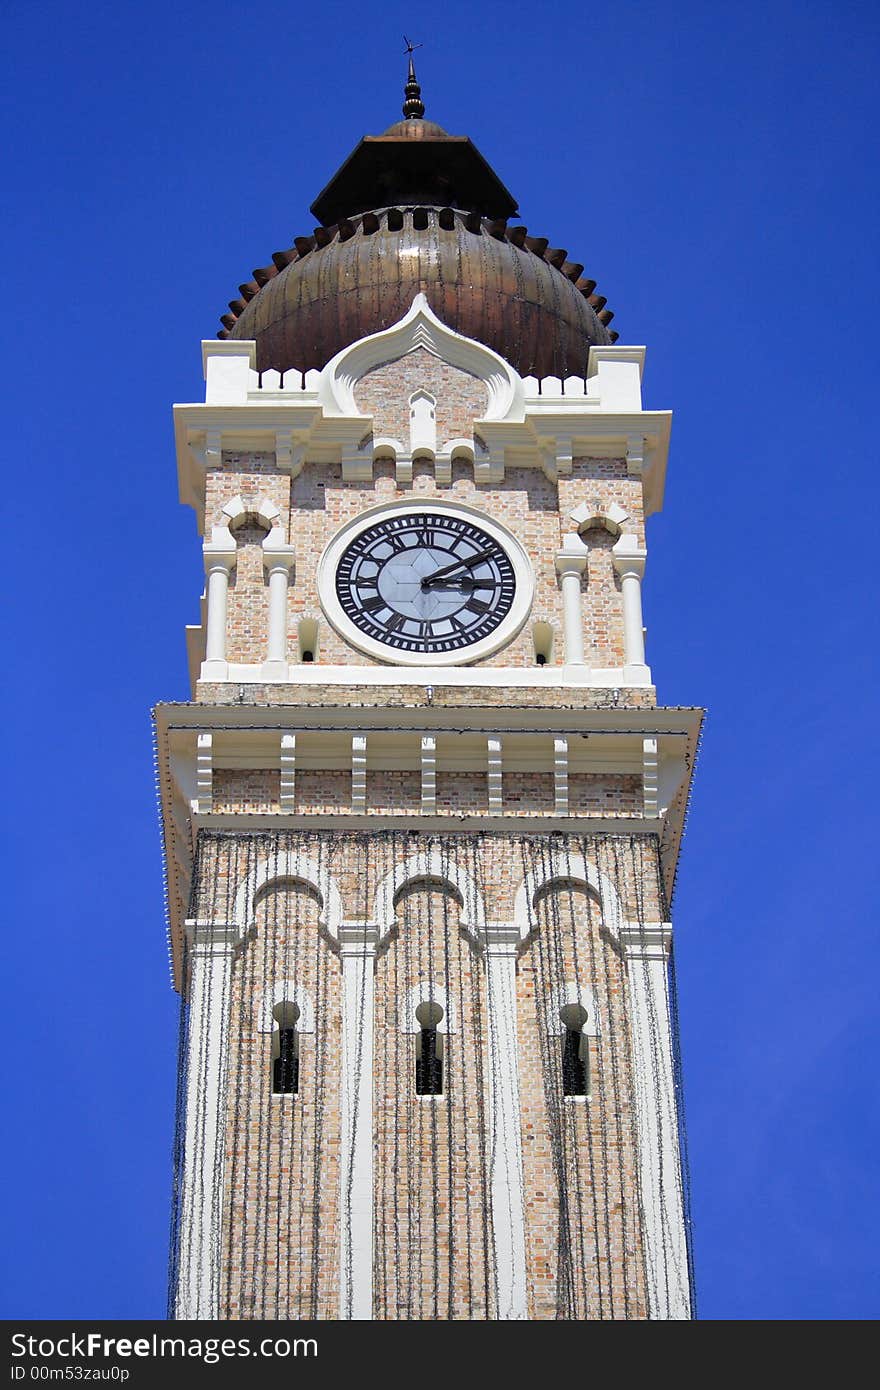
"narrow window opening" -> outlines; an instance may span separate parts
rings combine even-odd
[[[589,1017],[581,1005],[571,1004],[560,1009],[560,1017],[565,1029],[562,1045],[562,1070],[563,1094],[567,1096],[589,1096],[588,1040],[581,1030]]]
[[[303,618],[298,622],[297,630],[298,660],[303,663],[311,663],[315,661],[318,648],[318,624],[316,620],[308,618]]]
[[[551,624],[540,621],[533,624],[532,631],[535,660],[536,665],[541,666],[552,662],[554,651],[554,630]]]
[[[300,1009],[295,1003],[284,1002],[275,1006],[274,1015],[278,1025],[273,1037],[272,1086],[273,1094],[297,1094],[299,1089],[300,1064],[299,1051],[299,1035],[296,1026],[300,1016]]]
[[[442,1036],[437,1033],[438,1026],[443,1017],[443,1009],[432,1001],[418,1005],[416,1012],[416,1019],[420,1026],[420,1033],[417,1046],[416,1065],[416,1095],[439,1095],[443,1093],[443,1075]]]

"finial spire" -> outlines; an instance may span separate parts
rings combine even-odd
[[[404,34],[405,46],[405,52],[409,55],[408,76],[405,88],[405,101],[402,109],[404,117],[408,119],[420,119],[424,116],[425,108],[421,98],[421,88],[417,81],[414,67],[413,54],[416,49],[422,47],[422,44],[413,44]]]

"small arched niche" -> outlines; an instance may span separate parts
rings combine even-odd
[[[545,621],[536,621],[532,626],[532,633],[535,664],[539,666],[552,665],[554,660],[555,638],[555,630],[552,624]]]

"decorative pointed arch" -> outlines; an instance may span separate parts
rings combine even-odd
[[[524,420],[524,392],[521,376],[501,357],[489,348],[452,330],[434,314],[424,293],[418,293],[406,315],[390,328],[363,338],[339,352],[323,369],[318,395],[326,413],[333,416],[356,416],[360,414],[354,395],[355,384],[371,370],[385,363],[397,360],[420,348],[483,381],[489,391],[485,418],[489,420]]]
[[[238,888],[235,901],[235,921],[239,938],[253,925],[258,895],[266,888],[278,882],[300,883],[314,890],[320,899],[320,925],[334,941],[338,941],[339,928],[343,917],[342,899],[338,887],[327,870],[303,854],[292,852],[280,852],[259,862]]]
[[[568,883],[583,886],[594,893],[600,905],[604,925],[614,938],[619,942],[624,917],[618,893],[608,877],[591,864],[581,855],[565,855],[551,850],[546,862],[527,874],[517,893],[514,908],[514,919],[521,942],[525,941],[536,926],[535,906],[538,894],[552,887]]]
[[[449,857],[441,855],[437,850],[412,856],[389,872],[379,885],[375,900],[374,919],[378,929],[380,943],[388,936],[396,921],[396,904],[401,893],[408,884],[421,882],[439,884],[451,891],[461,907],[460,925],[477,947],[481,946],[484,939],[486,918],[482,897],[474,880]]]

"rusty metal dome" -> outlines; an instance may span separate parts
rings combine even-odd
[[[416,293],[424,291],[434,312],[450,327],[493,348],[523,375],[585,375],[590,345],[611,343],[617,336],[606,327],[612,316],[579,263],[570,262],[564,249],[551,249],[545,239],[528,236],[527,229],[447,207],[418,206],[385,208],[359,215],[298,239],[291,250],[276,253],[271,264],[255,271],[252,281],[241,286],[241,297],[231,302],[222,336],[257,341],[257,369],[320,368],[343,348],[362,337],[390,327],[407,312]]]
[[[321,369],[336,353],[363,337],[390,327],[407,313],[416,294],[423,291],[435,313],[453,329],[494,349],[523,375],[586,375],[590,345],[612,343],[618,336],[606,327],[613,316],[580,265],[523,227],[507,225],[517,210],[515,200],[468,137],[448,135],[437,123],[426,121],[410,49],[404,117],[379,136],[365,136],[311,205],[320,225],[254,272],[222,318],[221,337],[256,340],[258,370]]]

